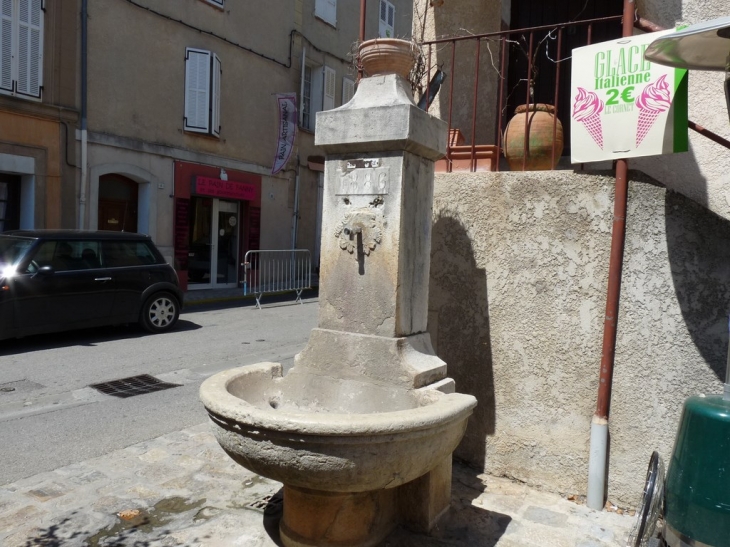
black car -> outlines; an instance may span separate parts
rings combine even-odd
[[[183,300],[176,272],[164,259],[149,237],[141,234],[97,231],[45,230],[21,230],[0,233],[0,339],[98,326],[139,322],[142,327],[154,334],[172,329],[178,319]]]

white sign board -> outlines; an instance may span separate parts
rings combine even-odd
[[[580,163],[655,155],[686,151],[688,146],[687,97],[687,71],[653,63],[644,59],[644,53],[650,43],[660,36],[676,32],[671,30],[619,39],[574,49],[572,62],[571,159],[573,163]]]

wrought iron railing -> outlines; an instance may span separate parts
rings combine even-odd
[[[528,112],[532,103],[546,103],[554,106],[552,168],[556,167],[558,160],[555,147],[559,119],[565,135],[566,151],[570,149],[570,64],[572,48],[621,37],[622,15],[466,36],[444,38],[424,42],[427,69],[427,83],[444,71],[449,78],[433,101],[430,92],[425,95],[426,108],[447,120],[449,127],[449,144],[443,170],[450,172],[457,166],[472,171],[480,170],[480,160],[490,163],[486,169],[499,170],[499,158],[504,152],[504,132],[509,113],[522,104]],[[730,148],[730,141],[690,121],[688,127],[717,143]],[[522,170],[526,169],[529,152],[529,116],[525,115]],[[663,30],[656,25],[637,16],[634,26],[648,32]]]

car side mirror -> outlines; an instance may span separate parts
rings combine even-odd
[[[50,265],[46,265],[39,268],[33,277],[40,276],[44,277],[47,276],[53,275],[55,273],[55,269],[51,266]]]

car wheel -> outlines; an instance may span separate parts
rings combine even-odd
[[[140,321],[141,326],[148,331],[154,333],[158,333],[166,331],[172,328],[178,320],[180,308],[177,299],[171,294],[167,292],[160,292],[154,294],[148,298],[144,304],[141,312]]]

